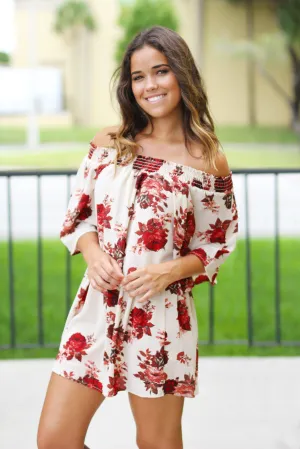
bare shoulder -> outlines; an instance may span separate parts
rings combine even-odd
[[[109,146],[113,144],[113,141],[109,133],[114,133],[118,131],[120,127],[120,125],[116,125],[114,126],[109,126],[99,130],[93,138],[92,141],[97,147],[102,147]]]
[[[231,171],[229,167],[227,159],[225,154],[221,151],[219,151],[215,161],[216,168],[212,167],[210,171],[214,176],[220,177],[224,177],[229,175]]]

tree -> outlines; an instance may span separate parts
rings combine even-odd
[[[267,71],[261,64],[258,66],[262,74],[266,77],[278,94],[282,96],[287,103],[291,111],[291,126],[296,132],[300,134],[300,49],[300,0],[268,0],[276,16],[279,28],[282,33],[284,41],[284,45],[291,62],[292,70],[292,78],[291,82],[292,86],[292,97],[282,88],[272,74]],[[232,3],[248,5],[250,2],[252,3],[260,0],[227,0]],[[249,45],[248,49],[254,57],[258,51],[258,47],[254,48]],[[258,58],[255,59],[258,63]]]
[[[167,0],[136,0],[131,4],[125,4],[121,5],[121,10],[118,22],[118,24],[124,31],[123,36],[117,45],[115,56],[117,63],[121,62],[123,55],[128,44],[138,32],[146,28],[156,25],[164,26],[177,31],[178,27],[178,20],[174,12],[174,8],[171,1]]]
[[[96,28],[96,23],[88,4],[83,0],[67,0],[57,8],[55,21],[54,28],[57,33],[62,34],[70,31],[75,34],[78,30],[78,29],[83,27],[89,31],[94,31]]]
[[[8,64],[10,64],[10,55],[8,53],[0,51],[0,64],[10,65]]]

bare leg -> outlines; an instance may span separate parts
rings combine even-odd
[[[37,438],[38,449],[77,449],[88,448],[84,445],[84,441],[90,422],[96,411],[105,398],[100,392],[89,388],[72,380],[66,379],[53,372],[50,379],[40,419]]]
[[[175,396],[169,394],[159,398],[143,398],[128,392],[129,396],[129,400],[137,430],[137,445],[139,449],[183,449],[181,421],[184,403],[184,397]]]

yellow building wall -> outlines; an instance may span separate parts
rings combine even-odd
[[[225,0],[206,0],[204,10],[205,31],[204,36],[204,56],[203,73],[207,88],[213,116],[218,124],[236,124],[245,125],[249,123],[249,115],[248,111],[249,97],[247,86],[247,62],[245,58],[238,58],[228,54],[220,48],[223,41],[228,40],[236,41],[247,38],[246,29],[246,10],[243,5],[239,7],[230,4]],[[288,125],[290,116],[288,107],[261,74],[256,70],[255,77],[255,92],[250,93],[255,97],[257,123],[261,125]],[[255,37],[263,33],[269,33],[276,30],[276,20],[266,1],[255,5]],[[268,64],[268,69],[285,90],[291,83],[291,79],[288,61],[284,65],[280,62]]]
[[[286,103],[265,78],[257,71],[255,79],[256,89],[257,119],[259,124],[284,125],[289,125],[291,120],[291,116],[289,108]],[[287,94],[292,95],[292,75],[291,68],[288,56],[286,56],[286,59],[279,60],[274,63],[267,63],[266,68],[271,75],[272,75]],[[255,25],[256,37],[264,33],[272,33],[278,31],[276,19],[270,12],[270,8],[265,4],[257,4],[255,19]]]
[[[115,48],[122,31],[116,25],[119,13],[119,0],[88,0],[97,22],[97,31],[91,34],[85,33],[71,44],[53,31],[54,14],[57,1],[46,3],[41,0],[37,16],[37,28],[36,37],[38,64],[62,68],[64,84],[65,102],[72,115],[74,122],[84,125],[100,127],[119,123],[119,110],[114,91],[111,98],[110,79],[116,67],[114,56]],[[220,47],[223,40],[228,39],[235,41],[246,38],[246,11],[244,6],[238,7],[231,5],[225,0],[173,0],[175,10],[180,20],[179,33],[187,42],[202,74],[207,88],[211,112],[217,124],[248,124],[249,118],[247,78],[247,61],[243,58],[235,58],[225,52]],[[289,109],[285,103],[262,76],[256,71],[255,78],[255,92],[256,116],[259,125],[287,125],[290,119]],[[25,1],[17,4],[16,15],[16,25],[18,36],[17,46],[13,56],[13,65],[19,67],[28,65],[28,43],[29,33],[28,8]],[[267,5],[263,1],[256,5],[255,16],[255,32],[257,36],[264,32],[271,32],[276,29],[276,20]],[[268,69],[284,89],[290,91],[291,77],[288,59],[285,63],[269,64]]]

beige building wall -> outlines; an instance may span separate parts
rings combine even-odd
[[[291,120],[291,116],[289,108],[286,103],[265,78],[257,72],[255,77],[256,91],[257,117],[259,124],[284,125],[289,125]],[[268,71],[276,80],[286,93],[292,95],[292,76],[291,67],[287,56],[286,60],[279,60],[274,63],[268,63],[266,67]],[[266,4],[263,3],[256,6],[255,24],[256,37],[264,33],[272,33],[278,30],[275,16],[270,14],[270,9]]]
[[[249,94],[247,84],[247,62],[245,58],[238,58],[228,54],[220,48],[223,41],[227,40],[238,41],[247,37],[246,30],[246,9],[242,6],[238,7],[230,4],[225,0],[205,0],[204,19],[205,26],[203,75],[206,82],[212,113],[218,124],[236,124],[245,125],[249,123]],[[256,70],[255,79],[255,92],[250,93],[255,97],[257,123],[261,125],[288,125],[290,117],[289,110],[287,106],[266,80]],[[267,3],[263,1],[255,5],[255,36],[276,31],[276,20]],[[291,83],[291,77],[288,62],[284,64],[278,62],[267,65],[268,69],[285,90]]]
[[[119,13],[119,0],[88,0],[97,22],[97,30],[93,33],[82,32],[71,42],[53,31],[55,9],[61,0],[38,0],[36,43],[38,64],[58,67],[62,69],[64,83],[65,103],[71,113],[75,124],[100,127],[118,123],[119,119],[118,105],[115,99],[115,91],[111,92],[110,80],[116,65],[114,58],[115,46],[122,32],[116,25]],[[249,119],[249,96],[247,85],[247,61],[243,58],[236,59],[220,48],[224,39],[238,40],[246,38],[246,12],[243,6],[238,8],[229,4],[226,0],[172,0],[180,22],[179,32],[186,41],[190,48],[207,87],[212,114],[218,124],[247,124]],[[288,108],[271,86],[260,74],[255,73],[255,99],[257,122],[262,125],[285,125],[289,123],[290,116]],[[17,0],[16,21],[18,36],[17,48],[13,56],[13,65],[17,67],[26,66],[28,62],[29,42],[29,28],[28,0]],[[277,29],[275,19],[266,4],[262,1],[256,6],[255,17],[255,35]],[[288,62],[273,64],[269,68],[273,75],[285,89],[289,89],[291,76]]]

